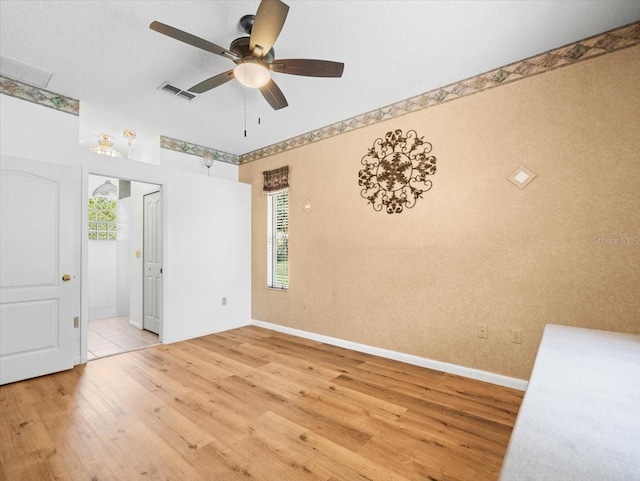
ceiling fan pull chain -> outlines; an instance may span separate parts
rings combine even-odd
[[[244,135],[245,139],[247,137],[246,120],[246,89],[244,89]]]

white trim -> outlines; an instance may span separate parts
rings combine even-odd
[[[421,357],[396,351],[380,348],[301,330],[257,320],[252,319],[251,324],[260,327],[344,348],[377,356],[456,375],[522,391],[526,390],[528,382],[523,380],[476,369]]]
[[[129,325],[140,330],[144,329],[143,328],[141,324],[141,323],[134,321],[131,319],[128,320]]]
[[[284,192],[288,192],[290,188],[291,187],[286,187],[284,188],[272,191],[266,191],[262,190],[262,194],[265,195],[276,195],[280,194]]]
[[[231,330],[252,325],[252,322],[239,322],[234,324],[214,327],[210,329],[186,333],[182,333],[178,336],[172,337],[167,339],[161,338],[161,344],[170,344],[187,340],[193,339]]]

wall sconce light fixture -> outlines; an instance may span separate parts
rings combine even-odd
[[[106,182],[96,188],[93,192],[92,197],[97,197],[110,198],[115,199],[117,196],[117,190],[116,185],[112,184],[110,180],[106,180]]]
[[[207,174],[209,177],[210,173],[210,169],[213,164],[214,160],[213,154],[208,150],[205,150],[204,154],[203,155],[203,160],[204,164],[207,168]]]
[[[512,172],[508,179],[511,183],[518,187],[518,188],[523,189],[537,176],[534,172],[522,165]]]

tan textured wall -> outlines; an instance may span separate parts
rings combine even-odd
[[[293,150],[241,166],[240,179],[253,185],[252,212],[252,318],[528,380],[544,325],[554,323],[635,333],[640,332],[640,245],[595,245],[594,238],[640,237],[640,47],[633,47]],[[358,180],[360,161],[375,139],[394,129],[415,130],[432,144],[438,167],[433,188],[411,209],[395,215],[374,211],[360,195]],[[266,289],[266,199],[261,193],[262,171],[290,164],[290,291],[274,291]],[[521,163],[539,175],[524,191],[516,188],[505,179]],[[523,330],[522,345],[509,342],[512,327]],[[477,324],[489,325],[489,339],[477,338]],[[314,207],[308,215],[301,208],[307,198]]]

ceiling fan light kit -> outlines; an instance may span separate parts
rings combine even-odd
[[[259,88],[264,98],[275,111],[288,105],[283,93],[271,77],[271,72],[303,76],[337,78],[342,76],[344,64],[340,62],[310,59],[276,59],[273,47],[284,25],[288,13],[289,7],[280,0],[262,0],[255,15],[244,15],[240,21],[240,26],[250,36],[235,39],[228,50],[203,39],[165,24],[155,21],[150,24],[151,29],[180,41],[231,60],[237,65],[234,69],[212,76],[187,90],[192,93],[201,94],[219,86],[235,78],[243,85],[250,88]]]
[[[234,76],[240,83],[249,88],[261,88],[271,80],[271,76],[269,70],[260,63],[249,61],[241,63],[234,68]]]

